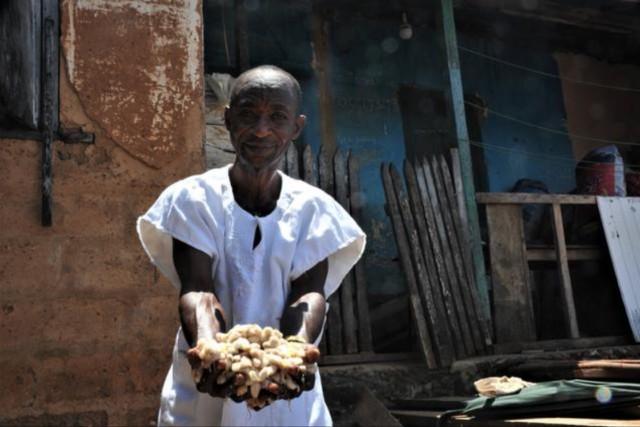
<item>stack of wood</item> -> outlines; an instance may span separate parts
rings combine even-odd
[[[421,351],[429,368],[446,367],[457,359],[485,353],[491,342],[489,322],[481,308],[474,277],[464,203],[461,203],[462,182],[459,173],[452,174],[449,165],[443,156],[439,155],[413,163],[405,160],[404,171],[407,189],[405,193],[400,175],[393,165],[383,164],[381,170],[387,204],[386,208],[391,219],[399,254],[409,289],[410,300]],[[456,154],[454,156],[453,169],[459,171]]]
[[[366,286],[362,260],[360,260],[344,280],[338,291],[327,300],[330,306],[323,339],[320,345],[320,349],[323,356],[322,361],[329,361],[337,363],[360,360],[341,357],[337,355],[360,355],[373,352]],[[362,201],[360,195],[357,159],[349,153],[339,150],[332,156],[322,146],[318,157],[314,157],[310,146],[306,145],[299,151],[295,144],[290,144],[281,169],[291,177],[303,180],[310,184],[318,187],[334,197],[355,220],[360,223]]]

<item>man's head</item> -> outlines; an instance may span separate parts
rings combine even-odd
[[[299,136],[304,126],[306,118],[299,113],[301,101],[301,91],[297,80],[287,72],[275,66],[261,66],[242,73],[236,80],[231,92],[230,103],[225,112],[225,122],[240,165],[256,171],[275,168],[287,149],[290,142]]]

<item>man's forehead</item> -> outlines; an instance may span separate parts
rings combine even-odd
[[[234,103],[254,102],[258,100],[264,100],[287,104],[295,104],[296,100],[294,84],[285,74],[270,70],[257,70],[244,76],[237,82],[233,92]]]

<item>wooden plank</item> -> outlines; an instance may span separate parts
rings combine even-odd
[[[361,352],[373,351],[373,341],[371,331],[371,324],[369,312],[368,296],[364,270],[364,259],[360,259],[354,268],[356,299],[358,326],[358,345]],[[359,166],[356,156],[353,156],[350,151],[348,158],[349,191],[350,205],[350,213],[357,223],[361,225],[361,211],[363,203],[359,181]]]
[[[309,144],[305,144],[303,150],[303,175],[304,181],[311,185],[316,186],[318,185],[318,181],[316,167],[314,160],[313,153]],[[319,344],[319,348],[322,355],[327,354],[327,334],[323,332],[323,336]],[[325,327],[326,330],[326,324]]]
[[[434,332],[433,326],[437,320],[435,302],[431,299],[426,298],[420,291],[423,289],[422,284],[427,283],[428,277],[424,261],[424,256],[421,248],[417,230],[412,214],[407,197],[403,190],[403,186],[401,176],[394,166],[390,165],[389,171],[399,204],[400,214],[407,234],[411,258],[416,274],[416,290],[424,302],[423,307],[426,311],[426,315],[430,325],[430,346],[434,355],[437,356],[434,350],[434,346],[439,344],[437,337]],[[442,366],[436,358],[435,362],[438,366]]]
[[[454,259],[457,256],[453,253],[448,236],[450,230],[445,224],[443,212],[438,196],[438,187],[434,179],[434,175],[428,162],[425,158],[422,163],[428,194],[428,202],[431,206],[435,220],[436,229],[440,243],[445,266],[450,282],[451,294],[453,298],[453,307],[461,333],[465,356],[472,355],[476,353],[468,322],[464,310],[463,298],[461,292],[461,286],[459,272],[455,266]]]
[[[549,204],[572,205],[596,204],[596,196],[580,195],[554,194],[520,193],[497,193],[477,193],[476,198],[477,202],[481,204]]]
[[[343,354],[342,337],[342,326],[340,302],[340,293],[336,292],[328,298],[329,309],[327,323],[327,349],[329,354]],[[318,175],[320,188],[331,195],[335,195],[334,186],[334,178],[333,169],[330,162],[330,158],[326,153],[322,145],[318,159]]]
[[[416,164],[415,168],[420,195],[423,205],[427,230],[433,253],[437,271],[437,276],[448,321],[450,330],[452,334],[455,354],[459,358],[464,357],[465,353],[461,332],[454,307],[454,301],[451,289],[451,277],[446,267],[440,241],[436,230],[437,226],[428,193],[424,170],[423,166]]]
[[[474,267],[474,277],[476,281],[474,288],[474,292],[477,296],[480,305],[478,314],[483,324],[482,328],[484,333],[487,345],[491,345],[493,341],[493,333],[491,307],[488,291],[487,280],[486,275],[480,283],[477,274],[478,270]],[[466,205],[464,198],[464,192],[460,161],[458,149],[454,148],[450,150],[452,165],[452,172],[454,183],[456,196],[458,201],[460,221],[465,230],[468,230],[468,217]],[[471,235],[467,231],[467,244],[472,247]]]
[[[568,261],[582,261],[599,260],[605,257],[605,251],[596,247],[574,248],[567,246],[567,257]],[[527,247],[527,261],[532,262],[551,261],[556,262],[557,258],[557,254],[555,248],[543,248],[539,247],[537,248]]]
[[[461,173],[463,184],[463,192],[467,210],[469,234],[471,241],[476,282],[481,294],[488,294],[484,259],[478,214],[475,196],[475,188],[469,137],[465,112],[465,106],[460,63],[458,55],[458,47],[453,8],[453,0],[439,0],[440,8],[444,47],[447,60],[447,77],[446,81],[452,114],[455,127],[455,135],[461,166]],[[485,312],[489,313],[488,305]],[[488,303],[488,299],[483,302]]]
[[[598,197],[598,206],[610,254],[629,324],[636,342],[640,342],[640,290],[638,283],[640,276],[640,223],[640,198]]]
[[[303,175],[304,181],[312,185],[317,186],[318,184],[317,170],[315,165],[313,153],[310,145],[305,144],[303,151]]]
[[[250,65],[249,40],[249,36],[247,14],[245,0],[237,0],[233,3],[234,7],[234,17],[235,39],[236,66],[238,71],[238,74],[249,69]]]
[[[324,366],[347,365],[351,364],[358,365],[372,363],[387,363],[412,361],[413,362],[420,361],[422,357],[419,353],[410,353],[406,352],[404,353],[362,353],[354,354],[336,355],[322,356],[319,362],[319,365]]]
[[[435,356],[432,349],[431,340],[427,326],[423,306],[418,291],[416,278],[411,260],[411,255],[404,225],[400,213],[399,201],[392,183],[389,168],[386,164],[382,164],[381,169],[383,184],[388,212],[392,222],[400,259],[402,265],[409,290],[409,294],[412,311],[418,335],[418,344],[427,364],[428,368],[433,368],[437,367]]]
[[[529,352],[557,351],[570,349],[593,348],[611,346],[615,346],[629,344],[629,338],[621,336],[612,336],[610,337],[601,337],[587,338],[567,339],[549,340],[526,342],[518,342],[499,344],[494,345],[494,354],[503,354]]]
[[[354,306],[354,279],[352,271],[346,275],[340,288],[340,294],[342,321],[342,330],[344,349],[346,353],[355,353],[358,351],[357,340],[357,327]],[[335,188],[336,192],[336,199],[348,213],[350,209],[350,205],[348,197],[348,187],[349,189],[347,166],[347,160],[341,150],[337,150],[333,158]]]
[[[368,388],[364,387],[360,391],[353,415],[354,420],[358,426],[366,427],[373,426],[381,426],[402,427],[402,424],[395,418],[394,418],[382,402],[375,397]]]
[[[458,149],[452,148],[450,151],[451,154],[453,178],[455,187],[455,191],[458,202],[460,219],[462,224],[468,224],[468,216],[465,202],[464,201],[464,192],[462,179],[460,162]]]
[[[470,289],[474,284],[474,278],[471,265],[467,267],[458,228],[459,224],[454,221],[458,217],[455,199],[445,183],[449,178],[448,182],[451,186],[449,171],[447,166],[446,177],[440,161],[447,163],[442,156],[435,156],[431,159],[433,176],[441,208],[440,210],[444,223],[448,242],[449,242],[456,272],[458,278],[459,290],[462,297],[458,302],[463,318],[467,322],[473,346],[473,354],[484,353],[485,344],[480,329],[480,321],[476,314],[475,306]],[[467,257],[468,262],[472,260]]]
[[[287,173],[291,178],[300,179],[298,152],[295,143],[291,142],[288,148],[286,153]]]
[[[417,228],[419,239],[422,249],[423,261],[426,267],[426,281],[419,284],[426,307],[430,314],[430,324],[436,346],[440,364],[448,367],[454,358],[453,339],[442,304],[442,293],[438,281],[433,252],[429,241],[423,206],[419,194],[415,171],[411,163],[405,159],[404,170],[411,207]]]
[[[486,205],[488,231],[490,238],[490,257],[493,287],[494,321],[496,343],[502,343],[524,341],[534,341],[536,337],[528,278],[529,276],[526,254],[521,206],[517,205]]]
[[[556,249],[559,273],[562,286],[563,296],[564,301],[565,319],[567,323],[569,334],[571,338],[579,338],[579,332],[576,313],[568,261],[565,237],[561,208],[559,204],[552,204],[553,219],[554,241]]]
[[[444,157],[440,155],[440,162],[444,184],[456,235],[461,252],[464,266],[467,278],[467,291],[470,295],[470,313],[473,319],[472,330],[477,341],[477,348],[483,351],[492,344],[492,336],[489,324],[484,315],[481,299],[478,292],[472,260],[472,256],[470,244],[468,237],[468,229],[466,225],[461,219],[464,215],[460,214],[460,203],[456,196],[456,190],[451,171]],[[452,150],[454,155],[456,150]],[[452,158],[452,163],[456,160]]]
[[[333,105],[333,97],[331,87],[331,57],[330,38],[328,31],[330,27],[325,17],[325,13],[322,9],[322,2],[319,0],[312,0],[311,30],[313,57],[312,66],[318,85],[318,101],[320,132],[322,145],[330,157],[336,151],[336,144],[335,127]]]

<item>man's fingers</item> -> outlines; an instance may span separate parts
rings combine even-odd
[[[195,369],[200,368],[202,364],[202,360],[201,360],[198,352],[195,348],[191,348],[186,352],[187,359],[193,369]]]
[[[318,348],[312,345],[309,345],[305,350],[304,362],[309,364],[316,363],[320,357],[320,352]]]
[[[214,377],[211,372],[210,369],[203,369],[201,372],[201,376],[200,380],[196,385],[196,387],[199,392],[208,393],[211,387],[211,379]]]

